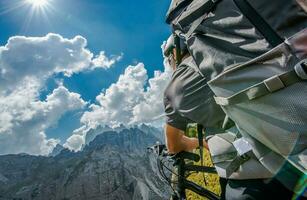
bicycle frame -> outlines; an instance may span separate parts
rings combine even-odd
[[[214,167],[199,166],[196,165],[186,164],[184,159],[188,159],[187,156],[181,156],[184,154],[191,154],[193,153],[185,152],[181,152],[180,155],[176,156],[175,166],[176,165],[178,169],[178,189],[177,189],[179,197],[177,198],[180,200],[185,200],[186,198],[185,190],[187,189],[192,191],[202,196],[204,196],[211,200],[219,200],[220,198],[219,196],[212,192],[202,187],[197,184],[192,182],[193,181],[186,180],[185,176],[186,172],[199,172],[216,173],[216,171]]]
[[[204,188],[197,184],[192,182],[193,181],[186,180],[186,172],[200,172],[213,173],[217,173],[215,168],[213,167],[201,166],[191,164],[187,164],[184,159],[191,160],[197,162],[200,160],[200,156],[197,154],[189,152],[181,152],[174,155],[169,155],[167,152],[165,145],[154,145],[153,147],[147,148],[149,149],[157,155],[158,155],[158,162],[162,160],[164,158],[169,158],[174,162],[173,166],[177,166],[178,172],[177,172],[178,182],[176,191],[173,195],[173,200],[184,200],[186,199],[186,195],[185,190],[187,189],[192,191],[202,196],[204,196],[211,200],[220,200],[220,197],[214,193]]]

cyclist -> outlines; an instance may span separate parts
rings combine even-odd
[[[199,146],[199,142],[197,138],[190,138],[184,135],[185,130],[188,123],[202,123],[203,126],[215,128],[220,127],[224,119],[225,115],[218,105],[216,105],[212,97],[213,95],[206,83],[205,79],[199,72],[193,59],[189,53],[186,45],[181,39],[177,38],[179,42],[176,49],[175,38],[173,33],[168,39],[163,48],[163,53],[173,71],[171,80],[164,92],[164,103],[166,116],[165,133],[165,137],[167,148],[169,153],[174,154],[183,151],[190,151],[197,148]],[[224,196],[225,180],[219,180],[222,188],[222,192],[221,196]],[[203,140],[204,147],[208,149],[208,146],[205,140]],[[214,115],[210,115],[209,113],[214,113]],[[208,113],[208,115],[204,115],[204,113]]]
[[[206,84],[206,80],[198,71],[193,59],[188,52],[186,46],[182,40],[176,45],[181,47],[176,50],[175,39],[172,34],[167,41],[166,45],[164,47],[164,54],[168,59],[170,64],[174,71],[171,80],[164,93],[164,100],[166,119],[167,117],[165,129],[166,143],[170,153],[177,153],[181,151],[189,151],[198,147],[199,143],[197,138],[190,138],[185,136],[184,132],[188,123],[193,123],[197,122],[207,127],[216,127],[221,123],[224,118],[224,113],[214,102],[212,93]],[[214,116],[209,114],[214,112]],[[204,140],[204,146],[207,146]],[[208,113],[208,115],[204,115],[204,113]],[[206,94],[212,94],[207,96]]]
[[[174,41],[174,37],[172,34],[163,49],[164,56],[166,56],[171,66],[174,70],[171,80],[164,93],[164,103],[166,116],[165,135],[166,143],[169,153],[177,153],[181,151],[189,151],[198,147],[199,143],[197,138],[189,138],[184,135],[185,130],[188,123],[196,123],[201,124],[208,129],[220,128],[225,116],[224,112],[216,104],[213,98],[213,94],[209,88],[206,80],[198,70],[192,57],[188,52],[186,46],[182,39],[177,45]],[[220,178],[220,181],[222,190],[221,199],[269,199],[273,198],[282,199],[291,199],[293,193],[287,189],[278,181],[274,178],[244,179],[246,180]],[[208,148],[205,140],[203,145]]]

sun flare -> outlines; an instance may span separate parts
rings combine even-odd
[[[35,7],[43,7],[47,5],[48,4],[48,0],[26,0],[28,3]]]

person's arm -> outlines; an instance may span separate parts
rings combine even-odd
[[[185,136],[183,131],[168,124],[166,124],[165,129],[165,137],[166,143],[169,153],[173,154],[178,153],[182,151],[190,151],[197,148],[199,145],[198,139],[196,138],[190,138],[186,136]],[[203,140],[204,147],[207,148],[208,148],[207,144],[205,140]]]

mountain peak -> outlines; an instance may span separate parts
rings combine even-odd
[[[143,123],[144,124],[136,125],[131,127],[127,127],[122,124],[118,127],[114,128],[112,128],[109,126],[99,126],[95,129],[92,129],[88,132],[87,133],[85,139],[85,146],[90,144],[98,135],[104,134],[109,132],[113,132],[120,133],[125,130],[133,130],[131,129],[139,130],[147,134],[153,135],[155,137],[159,140],[162,141],[164,140],[164,135],[162,131],[154,127],[147,125]]]
[[[159,137],[158,139],[152,132],[145,131],[147,132],[145,132],[140,129],[135,127],[130,127],[132,128],[126,128],[120,131],[107,131],[100,134],[96,136],[94,140],[89,143],[84,149],[84,151],[92,150],[93,148],[98,149],[104,148],[104,147],[108,146],[117,147],[121,152],[121,149],[125,151],[144,152],[147,147],[153,144],[152,142],[161,141]]]
[[[170,192],[163,181],[160,180],[152,166],[149,154],[147,154],[147,147],[152,145],[159,139],[150,132],[145,132],[136,126],[118,131],[107,131],[100,134],[83,149],[79,152],[73,152],[65,148],[61,144],[56,146],[53,153],[58,155],[49,157],[37,156],[24,156],[18,155],[0,156],[0,199],[30,199],[34,198],[39,200],[50,199],[71,199],[80,200],[87,199],[91,200],[98,199],[149,199],[162,200],[169,196]]]
[[[57,144],[53,150],[48,156],[52,156],[52,157],[56,156],[62,152],[62,150],[66,149],[60,144]]]

